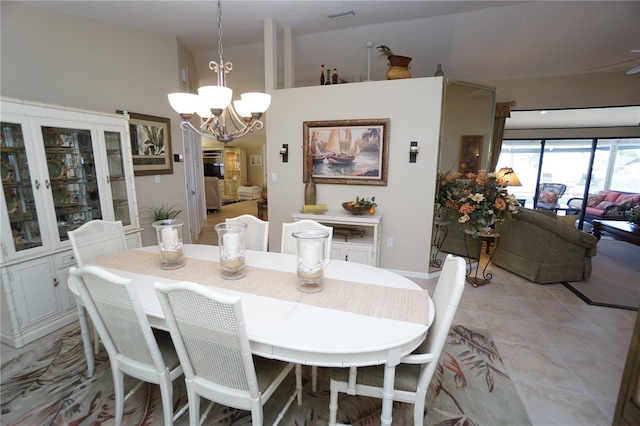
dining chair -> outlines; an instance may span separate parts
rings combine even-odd
[[[330,258],[332,237],[333,235],[333,228],[322,224],[313,220],[305,219],[301,220],[288,223],[283,223],[282,228],[281,249],[281,253],[297,254],[297,242],[293,235],[294,232],[310,230],[317,230],[329,232],[329,236],[326,242],[325,253],[325,257],[326,259]]]
[[[164,283],[156,282],[155,287],[165,319],[184,371],[188,398],[190,425],[198,425],[206,418],[214,402],[239,409],[251,411],[252,425],[263,425],[263,406],[293,368],[294,364],[259,357],[252,355],[240,298],[221,294],[210,288],[191,282]],[[301,395],[301,385],[297,384],[295,391],[278,416],[278,420],[282,417],[297,394]],[[200,419],[200,400],[201,396],[211,401]]]
[[[75,285],[101,339],[108,353],[114,382],[115,404],[115,425],[121,425],[123,415],[124,403],[144,382],[154,383],[160,386],[165,425],[172,425],[174,420],[186,411],[187,404],[174,415],[173,410],[173,391],[172,382],[184,373],[168,332],[157,330],[152,330],[137,294],[133,280],[120,277],[96,266],[85,266],[81,268],[70,267],[70,280]],[[141,381],[131,391],[124,395],[124,373]]]
[[[74,230],[67,233],[73,251],[77,266],[82,267],[87,262],[98,257],[127,249],[124,228],[121,221],[92,220]],[[70,290],[75,298],[78,312],[79,321],[87,365],[87,376],[92,378],[94,370],[94,360],[86,311],[76,289],[70,286]],[[95,350],[96,355],[99,350],[99,340],[97,330],[94,334]]]
[[[244,214],[233,218],[227,218],[225,222],[243,222],[247,224],[247,228],[245,232],[245,245],[246,249],[262,251],[268,251],[268,240],[269,222],[261,220],[255,216],[248,214]]]
[[[396,367],[393,400],[414,404],[414,425],[422,425],[424,420],[425,400],[428,388],[447,338],[465,286],[465,261],[448,253],[432,298],[435,308],[435,318],[423,343],[412,353],[401,358],[400,364]],[[339,392],[383,399],[384,365],[379,366],[332,369],[330,383],[330,425],[336,425]]]

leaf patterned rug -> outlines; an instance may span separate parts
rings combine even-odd
[[[113,425],[114,402],[113,385],[108,357],[103,349],[96,357],[96,366],[93,378],[86,378],[86,366],[79,327],[65,333],[59,340],[38,346],[33,350],[3,363],[1,369],[1,423],[6,426],[15,425]],[[531,424],[528,416],[493,341],[486,330],[472,329],[457,325],[452,328],[427,395],[425,425],[497,425],[522,426]],[[305,374],[303,404],[299,406],[293,402],[280,425],[327,425],[329,400],[328,369],[318,369],[318,392],[312,392],[308,368],[303,368]],[[159,388],[155,385],[145,384],[125,403],[124,425],[162,425],[162,407]],[[338,422],[359,425],[376,425],[380,423],[380,400],[339,394]],[[216,404],[203,424],[210,425],[251,425],[250,412],[227,408]],[[286,380],[265,406],[265,424],[271,424],[294,390],[294,380]],[[393,416],[394,425],[412,425],[412,404],[394,403]],[[184,382],[179,379],[174,382],[174,406],[176,410],[186,403]],[[125,376],[125,393],[134,387],[137,381]],[[188,425],[188,417],[187,412],[176,421],[175,425]],[[203,411],[208,404],[204,400],[201,404]]]

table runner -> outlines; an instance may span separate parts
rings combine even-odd
[[[210,286],[315,306],[381,318],[424,324],[428,323],[429,305],[427,301],[427,291],[389,287],[328,278],[324,277],[325,289],[317,293],[304,293],[297,290],[297,273],[245,266],[246,276],[238,280],[226,280],[221,277],[221,268],[218,262],[185,257],[185,267],[173,270],[164,270],[160,268],[160,254],[136,250],[127,250],[98,258],[91,261],[93,265],[157,277],[159,281],[163,279],[179,281],[192,281],[206,286]]]

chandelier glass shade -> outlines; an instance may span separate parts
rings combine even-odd
[[[218,46],[219,62],[211,61],[208,67],[217,73],[217,85],[203,86],[198,89],[198,94],[186,93],[172,93],[168,95],[170,105],[183,119],[180,126],[183,131],[191,129],[204,137],[217,140],[225,144],[264,127],[261,117],[270,105],[271,96],[264,93],[253,92],[243,93],[239,100],[232,101],[233,92],[231,88],[226,87],[226,74],[231,71],[233,67],[231,62],[224,62],[223,57],[221,0],[218,0]],[[195,113],[202,118],[203,122],[199,128],[195,127],[190,121]]]

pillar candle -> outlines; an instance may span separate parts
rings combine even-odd
[[[162,245],[169,246],[174,245],[178,243],[178,233],[177,229],[171,228],[163,228],[161,234]]]
[[[322,243],[316,242],[308,242],[303,245],[301,254],[303,262],[308,266],[314,266],[321,262],[320,261],[322,256]]]
[[[236,233],[227,233],[223,235],[223,245],[229,257],[236,257],[240,252],[241,247],[240,246],[240,235]]]

